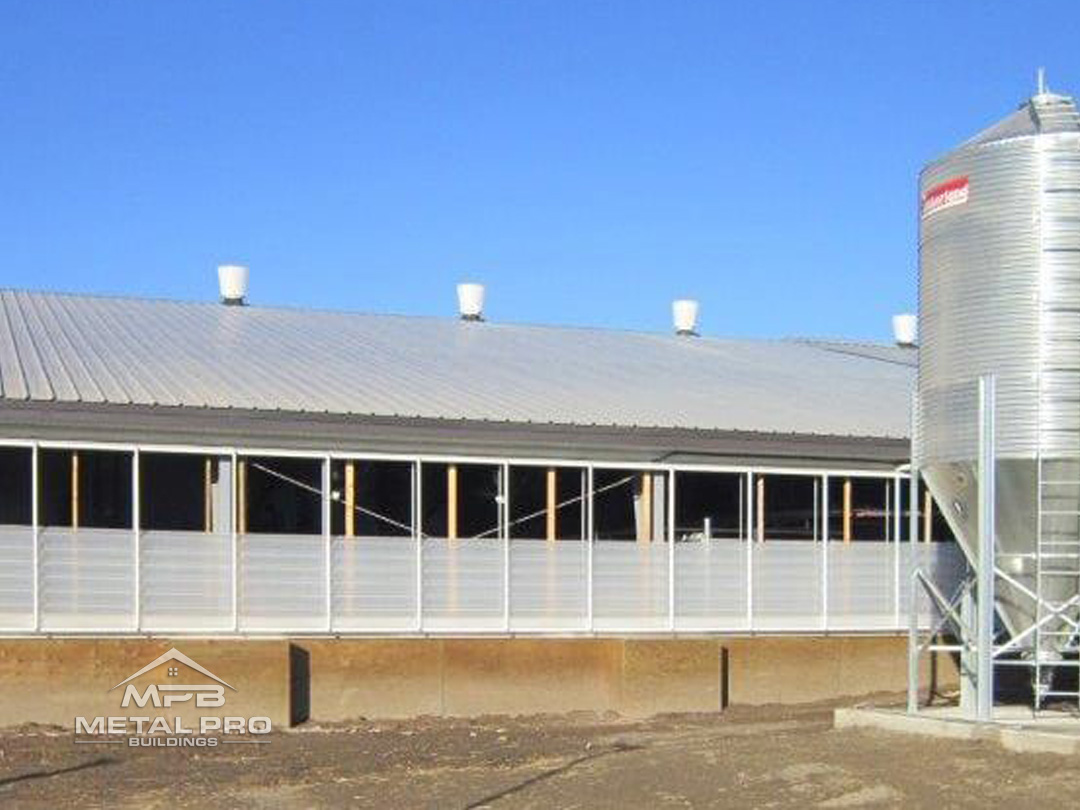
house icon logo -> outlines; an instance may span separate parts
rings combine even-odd
[[[271,718],[263,716],[232,716],[224,714],[227,691],[237,692],[237,688],[174,647],[107,690],[107,694],[123,689],[120,708],[128,713],[113,716],[75,717],[75,743],[124,744],[135,747],[217,747],[219,743],[268,743],[272,727]]]
[[[127,709],[133,702],[141,708],[150,703],[157,708],[171,708],[174,704],[194,701],[195,706],[201,708],[215,708],[225,705],[225,688],[237,691],[233,686],[175,648],[168,651],[126,679],[112,687],[110,691],[126,686],[121,705]],[[135,685],[131,682],[165,664],[175,662],[183,664],[217,683],[208,685],[177,684],[169,683],[148,685],[141,695]],[[169,666],[167,672],[168,678],[179,677],[180,666]]]

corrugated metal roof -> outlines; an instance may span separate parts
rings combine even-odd
[[[497,422],[676,428],[901,438],[908,433],[909,392],[914,378],[914,353],[882,346],[800,341],[724,340],[608,330],[463,322],[458,320],[43,293],[0,291],[0,382],[3,399],[410,417]]]

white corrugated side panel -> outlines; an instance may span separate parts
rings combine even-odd
[[[753,549],[753,625],[755,629],[820,629],[823,621],[822,578],[821,573],[822,557],[820,543],[807,541],[779,541],[766,539],[763,543],[755,543]]]
[[[667,543],[658,542],[610,541],[595,541],[593,553],[593,615],[595,629],[619,630],[664,629],[667,625],[669,614],[668,589],[669,567],[669,548]]]
[[[587,622],[587,544],[579,540],[512,540],[510,544],[510,621],[512,630],[582,630]]]
[[[326,568],[325,539],[320,535],[247,534],[238,537],[240,562],[239,573],[239,621],[241,630],[290,631],[325,630],[328,625],[326,602]]]
[[[747,629],[747,598],[746,565],[747,543],[739,540],[713,539],[676,542],[675,550],[675,614],[676,628],[685,630],[702,629]]]
[[[32,527],[0,525],[0,630],[24,630],[33,628],[34,616],[33,599],[34,565],[34,535]]]
[[[231,535],[184,531],[146,531],[140,537],[141,629],[152,631],[181,630],[232,630],[232,550]]]
[[[423,546],[423,627],[430,630],[481,630],[502,628],[504,621],[504,541],[499,539],[475,538],[453,540],[438,538],[424,538]]]
[[[42,630],[78,630],[129,631],[135,629],[136,614],[135,567],[135,534],[130,530],[49,528],[40,532],[40,617]]]
[[[894,544],[884,542],[854,542],[846,543],[833,541],[828,544],[828,627],[838,629],[894,628],[896,624],[895,608],[896,586],[894,572]]]
[[[333,626],[336,631],[381,631],[414,629],[416,622],[416,540],[405,537],[335,537],[332,542],[332,567]]]

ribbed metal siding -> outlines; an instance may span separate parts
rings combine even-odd
[[[232,609],[233,566],[231,535],[195,532],[167,531],[143,532],[140,538],[140,581],[141,629],[152,631],[185,630],[232,630]]]
[[[31,527],[0,525],[0,628],[26,630],[34,627],[34,583],[34,533]]]
[[[920,224],[920,349],[918,429],[920,465],[973,459],[974,412],[969,384],[982,373],[997,375],[999,457],[1035,458],[1041,439],[1043,455],[1080,454],[1080,140],[1079,133],[1054,133],[1023,136],[964,147],[923,170],[920,186],[921,194],[949,178],[969,177],[969,202],[924,217]]]
[[[1038,223],[1032,221],[1032,212],[1039,210],[1039,162],[1033,138],[1022,138],[959,151],[922,172],[921,195],[944,181],[961,176],[969,177],[969,202],[934,213],[920,221],[920,423],[920,462],[969,459],[970,412],[956,399],[958,386],[986,373],[995,373],[1001,417],[998,426],[999,452],[1003,455],[1035,455],[1038,411],[1039,316],[1038,308],[1040,249]]]

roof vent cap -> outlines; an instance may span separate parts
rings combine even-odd
[[[221,302],[226,305],[237,306],[244,306],[247,293],[250,273],[248,266],[228,264],[218,266],[218,277]]]
[[[682,336],[697,336],[697,323],[700,306],[698,300],[688,299],[679,299],[672,302],[672,309],[673,323],[676,334]]]
[[[918,332],[918,323],[916,314],[905,313],[892,316],[892,324],[894,339],[897,345],[904,348],[913,348],[917,346]]]
[[[478,283],[461,283],[456,286],[460,319],[467,321],[482,321],[485,296],[485,286]]]

